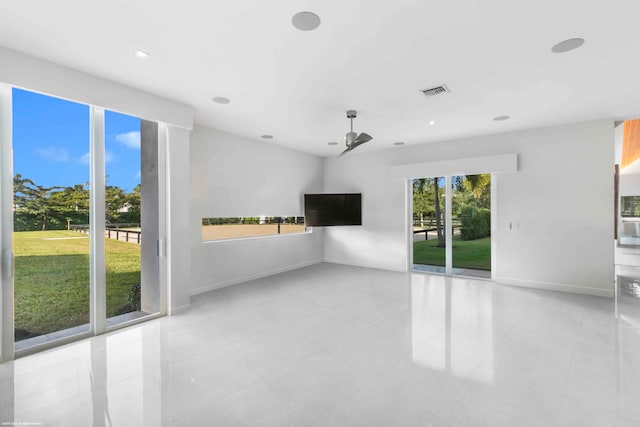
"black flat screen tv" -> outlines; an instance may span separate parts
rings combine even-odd
[[[344,193],[342,194],[305,194],[304,199],[305,221],[308,226],[335,226],[362,225],[361,198],[361,193]]]

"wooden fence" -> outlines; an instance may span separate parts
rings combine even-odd
[[[140,224],[118,224],[114,225],[109,225],[105,230],[105,237],[129,243],[141,244],[141,231],[138,230],[123,229],[119,227],[125,226],[129,227],[134,226],[140,227]],[[79,232],[85,234],[89,234],[89,230],[90,226],[87,224],[82,224],[80,225],[70,225],[68,230]]]

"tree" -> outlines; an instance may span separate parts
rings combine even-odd
[[[62,188],[58,186],[44,187],[36,184],[31,180],[27,178],[22,178],[21,174],[16,174],[14,178],[14,205],[16,216],[22,214],[31,217],[39,223],[38,226],[43,231],[47,230],[48,223],[61,211],[60,199],[55,197],[51,197],[51,195]]]
[[[490,193],[489,193],[491,177],[490,174],[480,174],[478,175],[466,175],[463,184],[465,190],[470,191],[473,195],[474,199],[478,202],[483,201],[486,205],[488,201],[490,205]],[[484,198],[488,200],[482,200],[484,196]],[[488,208],[490,206],[482,206]]]
[[[441,193],[443,190],[439,185],[440,178],[422,178],[413,180],[413,210],[414,218],[420,218],[420,227],[424,226],[424,220],[425,216],[432,216],[435,220],[438,239],[437,247],[445,247],[445,241],[443,211],[441,208]]]
[[[116,186],[107,186],[105,193],[105,213],[107,222],[115,223],[119,222],[122,213],[127,210],[127,194],[120,188]]]
[[[135,223],[140,223],[141,213],[141,184],[139,184],[127,195],[127,199],[126,203],[128,208],[128,212],[126,214],[126,222]]]
[[[421,227],[424,227],[425,216],[433,216],[433,197],[430,193],[431,189],[431,178],[422,178],[413,180],[413,214],[414,218],[419,219]]]
[[[57,203],[60,207],[60,214],[68,223],[81,224],[87,224],[89,221],[89,209],[90,197],[88,188],[88,183],[83,184],[77,184],[71,187],[66,187],[63,191],[54,193],[50,197],[58,199]]]

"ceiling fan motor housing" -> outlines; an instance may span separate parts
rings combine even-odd
[[[345,136],[345,142],[347,146],[351,146],[351,145],[355,140],[357,137],[357,133],[355,132],[347,132]]]

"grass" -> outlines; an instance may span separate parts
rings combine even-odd
[[[15,269],[14,292],[16,340],[40,335],[89,323],[89,240],[86,235],[68,231],[39,231],[35,232],[14,232]],[[131,310],[127,299],[130,287],[136,283],[140,283],[140,245],[105,239],[106,261],[107,303],[107,317],[111,317]]]
[[[490,237],[474,240],[464,241],[454,238],[453,243],[453,268],[464,268],[482,270],[491,270],[491,260]],[[445,248],[437,248],[437,239],[429,240],[414,242],[414,264],[445,266]]]

